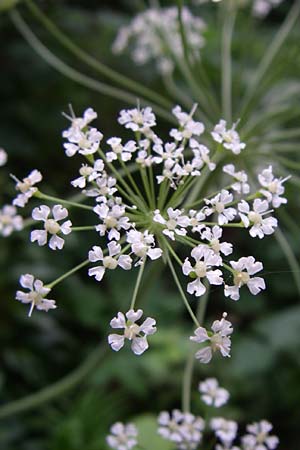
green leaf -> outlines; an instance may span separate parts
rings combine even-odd
[[[165,440],[158,435],[157,430],[157,418],[153,415],[148,414],[146,415],[140,416],[133,420],[134,424],[137,426],[139,433],[139,440],[138,440],[140,447],[146,450],[174,450],[174,447],[171,442]]]

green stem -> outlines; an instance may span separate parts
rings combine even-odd
[[[290,266],[298,292],[299,296],[300,294],[300,281],[299,276],[300,270],[300,266],[296,258],[293,250],[290,244],[282,231],[278,228],[277,229],[275,233],[275,237],[281,248]]]
[[[47,200],[52,202],[66,205],[88,210],[92,211],[93,209],[93,207],[92,206],[84,205],[79,203],[66,200],[56,197],[45,194],[38,190],[34,195],[34,197],[41,199]]]
[[[272,41],[261,61],[261,62],[247,91],[244,98],[242,103],[240,117],[243,118],[254,96],[257,94],[258,88],[264,76],[268,70],[273,60],[285,41],[298,19],[300,12],[300,0],[295,0],[285,20],[279,29],[275,37]]]
[[[132,105],[136,105],[136,96],[125,91],[114,87],[94,79],[76,70],[68,65],[51,52],[35,35],[27,25],[21,16],[16,10],[9,11],[9,14],[11,19],[17,29],[33,50],[53,68],[71,80],[79,84],[102,94],[107,95],[120,101],[121,100]],[[177,123],[169,112],[147,100],[140,98],[140,101],[145,105],[151,106],[154,110],[156,114],[171,123]]]
[[[224,5],[224,21],[222,33],[222,92],[222,109],[225,120],[227,120],[230,124],[232,121],[232,58],[231,54],[232,40],[233,34],[236,15],[236,10],[233,6],[231,1],[227,0]]]
[[[175,270],[173,264],[169,255],[167,255],[166,258],[172,274],[182,299],[185,305],[185,306],[189,313],[193,321],[198,328],[200,325],[197,319],[191,308],[178,278]]]
[[[5,406],[0,407],[0,419],[5,419],[9,417],[38,407],[57,398],[62,397],[68,391],[74,388],[83,381],[86,380],[87,376],[96,368],[105,355],[106,349],[106,345],[104,346],[99,346],[72,372],[57,382],[43,389],[38,392],[4,405]]]
[[[72,227],[72,232],[75,231],[86,231],[95,230],[95,226],[80,226],[78,227]]]
[[[184,412],[191,412],[191,396],[192,380],[195,362],[194,351],[190,351],[189,355],[187,359],[184,371],[182,390],[182,408]],[[209,296],[209,284],[207,283],[206,287],[207,289],[204,295],[200,300],[197,310],[197,319],[201,327],[203,325],[205,314],[207,307]]]
[[[146,87],[123,75],[113,70],[102,63],[97,59],[88,54],[78,46],[67,36],[62,32],[59,29],[37,6],[32,0],[26,0],[27,7],[29,8],[32,13],[59,42],[68,50],[72,53],[80,60],[100,73],[118,84],[123,86],[127,89],[130,89],[143,96],[146,96],[169,110],[171,106],[170,102],[160,95]]]
[[[51,289],[56,285],[68,277],[76,272],[90,263],[89,259],[87,259],[64,274],[53,281],[51,283],[47,284],[47,287]]]
[[[146,260],[146,256],[140,267],[137,278],[133,293],[132,300],[131,299],[130,309],[134,309],[138,293],[140,287],[143,274],[145,266]]]

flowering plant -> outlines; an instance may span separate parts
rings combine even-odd
[[[222,50],[222,93],[221,106],[209,85],[205,90],[195,78],[195,68],[201,65],[202,51],[206,44],[206,25],[202,18],[195,16],[178,0],[178,7],[162,9],[158,6],[147,10],[136,17],[133,22],[120,30],[113,45],[113,52],[122,53],[129,45],[133,60],[141,65],[154,61],[170,92],[174,92],[176,101],[169,110],[170,102],[158,94],[128,80],[77,51],[31,0],[27,0],[28,7],[66,47],[120,83],[149,98],[134,99],[135,107],[121,110],[117,119],[126,137],[108,136],[97,126],[98,114],[91,106],[77,116],[71,106],[65,117],[70,123],[62,133],[66,158],[82,158],[79,174],[70,181],[77,193],[71,198],[50,195],[40,187],[45,175],[35,168],[22,180],[13,174],[17,195],[11,204],[4,205],[0,212],[0,231],[3,237],[30,226],[30,241],[35,245],[48,247],[58,253],[68,247],[74,233],[93,233],[93,244],[81,262],[54,280],[39,280],[35,274],[25,273],[20,276],[21,289],[16,292],[16,300],[29,305],[28,315],[32,316],[35,308],[47,312],[61,306],[60,299],[52,300],[54,288],[82,268],[95,282],[102,283],[109,271],[134,271],[136,277],[131,296],[110,321],[107,343],[113,351],[119,352],[129,343],[134,355],[141,356],[151,345],[152,335],[159,331],[159,317],[143,317],[144,311],[137,306],[145,272],[149,266],[162,262],[166,265],[193,324],[190,338],[193,348],[186,367],[182,411],[161,412],[158,417],[158,434],[178,449],[189,450],[197,449],[203,443],[216,450],[274,450],[280,441],[271,433],[272,425],[265,420],[247,426],[245,434],[237,444],[237,422],[223,417],[203,418],[192,414],[190,392],[194,361],[208,365],[212,359],[231,356],[237,319],[221,309],[212,324],[206,322],[205,315],[211,289],[223,292],[227,304],[241,299],[247,289],[254,297],[267,288],[262,272],[264,263],[256,260],[255,245],[251,255],[245,254],[235,243],[236,233],[243,233],[255,242],[274,234],[278,227],[277,213],[286,206],[285,184],[290,178],[289,172],[279,164],[273,164],[268,148],[263,158],[256,159],[248,170],[245,156],[255,148],[264,149],[264,141],[257,142],[269,124],[258,124],[250,110],[266,68],[261,64],[237,112],[233,109],[231,43],[236,15],[244,2],[223,1],[219,6],[224,15]],[[140,446],[136,425],[116,422],[106,442],[111,449],[124,450]],[[228,401],[229,393],[219,385],[214,377],[199,384],[202,401],[209,407],[221,408]],[[12,11],[11,17],[17,27],[32,46],[61,71],[63,66],[46,53],[18,12]],[[295,23],[295,15],[300,15],[300,2],[296,1],[274,45],[267,54],[265,62],[273,58]],[[251,8],[254,14],[261,18],[280,2],[255,1]],[[186,92],[181,92],[174,83],[177,69],[187,83]],[[107,90],[115,96],[121,93],[122,99],[131,102],[131,94],[111,89]],[[168,119],[171,127],[166,135],[161,122]],[[7,154],[1,149],[0,164],[6,165]],[[29,217],[22,218],[20,211],[32,207]],[[267,146],[272,140],[272,130],[266,140]],[[213,437],[213,444],[205,444],[206,440]],[[107,89],[99,84],[97,90]]]

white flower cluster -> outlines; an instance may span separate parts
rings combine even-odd
[[[51,250],[62,250],[65,242],[63,237],[73,232],[89,229],[96,234],[95,244],[89,249],[86,261],[79,268],[89,265],[88,274],[100,283],[106,273],[118,268],[128,271],[138,267],[139,273],[130,308],[126,313],[120,312],[110,322],[111,327],[122,332],[109,334],[108,341],[114,351],[119,351],[128,339],[134,354],[141,355],[148,347],[147,337],[156,332],[156,321],[150,317],[140,323],[144,311],[135,308],[137,294],[146,262],[164,257],[166,262],[172,257],[187,278],[187,293],[199,297],[205,294],[208,285],[223,286],[225,296],[237,301],[240,297],[242,289],[245,285],[254,296],[266,288],[263,278],[256,275],[263,270],[263,264],[251,256],[243,256],[236,260],[227,258],[235,251],[234,244],[223,239],[226,228],[248,230],[250,237],[261,239],[273,233],[277,226],[277,219],[273,217],[273,211],[288,201],[284,196],[284,183],[288,178],[276,178],[271,165],[258,174],[257,186],[252,190],[246,171],[239,170],[231,163],[220,167],[221,178],[227,186],[211,195],[201,197],[196,201],[189,202],[189,192],[204,173],[208,174],[217,169],[216,161],[222,153],[227,160],[229,151],[235,157],[247,147],[241,140],[237,130],[237,123],[230,127],[223,119],[208,134],[203,145],[205,129],[204,124],[194,119],[196,107],[189,113],[182,110],[180,106],[175,106],[172,112],[178,123],[170,131],[166,141],[155,133],[156,117],[150,107],[124,110],[120,112],[119,123],[132,133],[132,138],[124,143],[120,137],[111,137],[104,143],[103,134],[91,124],[97,117],[97,113],[89,107],[81,117],[76,117],[72,110],[68,119],[72,122],[67,130],[63,131],[65,153],[69,157],[79,155],[85,159],[79,170],[79,176],[71,181],[71,185],[81,191],[81,204],[47,196],[37,189],[36,184],[41,181],[43,175],[36,169],[21,181],[17,180],[16,188],[19,193],[12,205],[5,206],[0,212],[0,231],[4,236],[22,227],[22,218],[17,214],[16,206],[24,207],[30,198],[34,197],[55,202],[54,207],[42,204],[32,209],[32,220],[42,222],[42,227],[31,230],[30,239],[42,247],[48,243]],[[202,345],[195,357],[202,363],[209,363],[215,353],[219,352],[224,357],[230,357],[232,326],[225,312],[220,320],[215,320],[209,330],[199,324],[190,340]],[[20,281],[22,286],[31,289],[28,294],[17,292],[17,300],[31,304],[30,315],[34,307],[46,310],[54,308],[54,300],[47,300],[46,296],[56,281],[44,286],[40,280],[34,281],[33,275],[25,274]],[[86,209],[92,217],[92,226],[75,227],[68,218],[69,213],[64,204]],[[183,244],[186,256],[182,261],[176,253],[177,249],[175,244]],[[129,168],[128,163],[137,170]]]
[[[240,445],[235,445],[238,435],[238,423],[220,416],[212,417],[213,409],[222,407],[226,404],[229,398],[229,392],[225,389],[219,386],[218,381],[214,378],[209,378],[199,383],[199,389],[202,401],[210,408],[210,419],[205,420],[201,417],[188,412],[183,412],[177,409],[170,412],[162,411],[158,417],[158,434],[163,438],[171,442],[177,450],[194,450],[199,449],[199,445],[205,449],[208,444],[210,449],[212,437],[215,442],[214,450],[275,450],[280,442],[277,436],[270,434],[273,427],[268,421],[264,420],[246,426],[246,434],[240,437]],[[132,424],[128,425],[124,425],[118,422],[111,427],[111,434],[107,438],[107,442],[111,448],[119,450],[126,450],[138,445],[138,431]]]
[[[173,71],[174,65],[173,58],[182,58],[183,52],[178,15],[178,9],[175,7],[167,8],[150,8],[134,17],[130,24],[120,29],[113,45],[113,52],[117,53],[121,53],[128,47],[130,47],[132,59],[137,64],[142,65],[153,60],[155,61],[160,72],[164,73]],[[194,60],[200,59],[199,50],[204,46],[205,42],[203,35],[206,27],[202,19],[194,16],[187,7],[183,7],[182,12],[182,19],[187,36],[190,52]]]
[[[7,162],[8,157],[6,151],[2,148],[0,148],[0,167],[5,165]]]

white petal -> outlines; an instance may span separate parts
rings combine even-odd
[[[52,213],[55,220],[58,221],[64,219],[68,216],[68,212],[66,208],[65,208],[61,205],[55,205],[52,210]]]
[[[88,272],[89,277],[90,276],[94,276],[97,281],[101,281],[103,277],[105,272],[105,268],[102,266],[95,266],[97,267],[90,268]]]
[[[133,352],[137,355],[141,355],[143,353],[148,349],[149,345],[147,341],[146,337],[135,337],[132,341],[131,347]]]
[[[35,220],[39,220],[46,221],[50,213],[50,208],[46,205],[40,205],[40,207],[37,207],[33,209],[32,214],[32,218]]]
[[[116,334],[110,334],[108,337],[108,342],[111,346],[111,348],[115,351],[119,351],[124,345],[124,336]]]
[[[64,239],[56,235],[54,235],[50,238],[49,243],[49,247],[53,250],[57,250],[57,249],[61,250],[63,248],[64,244]]]

